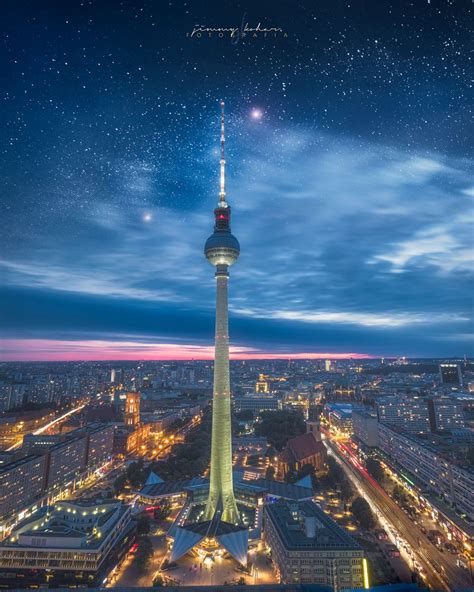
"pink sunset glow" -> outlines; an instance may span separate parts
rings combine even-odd
[[[214,347],[188,344],[148,343],[129,341],[86,340],[80,341],[75,341],[39,339],[7,339],[0,342],[0,360],[5,361],[86,361],[117,360],[212,360],[214,356]],[[354,359],[370,359],[374,357],[366,354],[357,353],[305,352],[270,352],[246,347],[230,346],[231,358],[236,360],[255,359]]]

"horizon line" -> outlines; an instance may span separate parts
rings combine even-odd
[[[81,340],[35,339],[18,339],[4,339],[0,351],[0,362],[75,362],[188,361],[214,361],[214,345],[201,345],[186,343],[152,343],[135,340],[126,341],[101,339]],[[340,360],[367,360],[407,358],[416,359],[464,359],[466,354],[446,356],[421,356],[401,354],[389,355],[366,353],[354,351],[339,352],[329,351],[272,351],[246,346],[236,345],[230,347],[230,360],[323,360],[327,359]]]

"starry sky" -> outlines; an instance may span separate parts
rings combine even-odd
[[[233,357],[303,356],[472,356],[473,179],[469,73],[471,4],[468,0],[334,0],[261,2],[133,0],[8,0],[2,4],[0,198],[2,205],[0,252],[2,355],[4,360],[201,358],[212,356],[215,279],[201,251],[212,226],[218,193],[219,99],[226,101],[227,193],[233,209],[232,230],[241,243],[241,257],[231,271],[230,322]],[[202,29],[237,28],[237,34],[206,32],[192,35],[197,25]],[[242,34],[242,27],[258,28],[274,31]]]

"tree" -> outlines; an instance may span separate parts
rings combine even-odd
[[[249,421],[253,420],[253,411],[249,409],[244,409],[240,411],[235,413],[235,416],[237,420],[242,421]]]
[[[144,468],[143,458],[136,462],[132,462],[126,469],[126,476],[131,486],[138,488],[142,486],[147,476],[147,472]]]
[[[343,481],[347,481],[344,471],[334,458],[328,456],[326,463],[328,468],[328,472],[325,478],[326,485],[330,488],[335,488],[340,485]]]
[[[366,467],[369,474],[380,484],[382,484],[385,478],[385,474],[380,462],[372,458],[368,458],[366,462]]]
[[[128,480],[126,475],[127,474],[123,473],[116,478],[113,485],[115,493],[118,494],[122,492]]]
[[[349,481],[345,478],[340,482],[340,486],[341,496],[342,500],[347,502],[348,501],[353,497],[353,490],[351,485]]]
[[[138,566],[143,569],[153,555],[153,546],[150,539],[146,536],[142,536],[139,540],[137,550],[135,554],[135,561]]]
[[[351,507],[351,511],[355,518],[362,528],[369,529],[373,528],[376,523],[375,519],[369,505],[365,499],[361,497],[357,497],[353,502]]]
[[[163,520],[169,516],[171,512],[171,506],[169,500],[165,499],[167,500],[163,500],[160,506],[154,510],[154,516],[155,520]]]
[[[314,466],[310,464],[306,464],[301,467],[297,473],[296,478],[297,481],[309,475],[311,479],[311,483],[313,488],[316,486],[317,480]]]
[[[140,535],[144,535],[149,534],[150,530],[150,520],[148,516],[144,515],[138,518],[137,523],[137,534]]]
[[[301,412],[297,411],[281,410],[274,411],[265,411],[261,413],[260,420],[254,427],[255,435],[266,437],[269,443],[279,451],[281,451],[289,439],[304,433],[306,428],[304,418]]]

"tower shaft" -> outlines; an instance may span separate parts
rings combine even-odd
[[[232,463],[231,401],[229,365],[228,299],[228,265],[216,265],[216,312],[214,382],[212,412],[212,432],[210,478],[210,491],[205,513],[207,519],[212,519],[217,510],[222,510],[222,520],[235,524],[239,523],[239,516],[234,496],[233,486]]]

